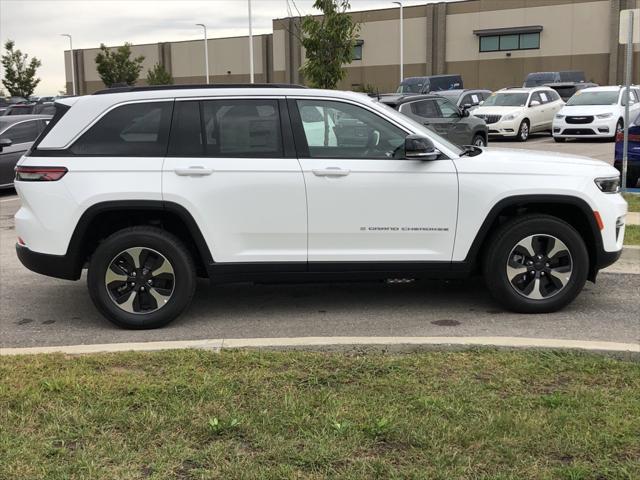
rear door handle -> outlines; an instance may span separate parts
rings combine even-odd
[[[342,169],[338,167],[329,167],[325,169],[313,169],[312,171],[314,175],[319,176],[326,176],[337,177],[346,176],[350,174],[350,170],[346,169]]]
[[[178,175],[181,176],[205,176],[209,175],[213,173],[213,169],[208,169],[202,166],[191,166],[187,168],[177,168],[173,171]]]

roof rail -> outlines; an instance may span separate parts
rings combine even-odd
[[[198,89],[212,89],[235,88],[281,88],[302,89],[307,87],[295,84],[273,83],[261,83],[259,84],[189,84],[141,86],[121,86],[98,90],[92,94],[95,95],[144,91],[167,90]]]

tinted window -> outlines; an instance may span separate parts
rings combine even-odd
[[[278,104],[276,100],[209,100],[199,101],[176,102],[169,148],[169,156],[187,156],[258,158],[274,158],[283,156]]]
[[[387,159],[401,156],[399,149],[404,143],[405,132],[368,110],[354,105],[339,102],[316,100],[299,100],[297,103],[305,136],[309,149],[309,157],[314,158],[362,158],[373,159],[378,158]]]
[[[490,95],[485,101],[484,106],[525,106],[528,97],[528,93],[507,93],[497,92]]]
[[[480,51],[484,52],[499,51],[499,46],[500,36],[484,36],[480,38]]]
[[[111,110],[86,132],[70,149],[72,153],[79,155],[135,156],[147,156],[151,157],[164,156],[166,153],[171,113],[173,102],[150,102],[124,105]]]
[[[451,103],[447,100],[443,99],[438,99],[437,101],[442,117],[447,118],[455,118],[460,116],[457,108]]]
[[[536,92],[532,94],[530,99],[529,102],[529,106],[534,106],[531,104],[535,101],[539,102],[541,105],[543,102],[543,101],[539,93],[537,92]]]
[[[527,76],[524,86],[527,87],[531,87],[540,86],[549,83],[554,83],[560,81],[560,75],[556,72],[539,72],[535,73],[532,73]]]
[[[38,122],[34,120],[35,121],[30,121],[22,122],[12,126],[1,135],[0,139],[10,139],[13,144],[32,142],[37,138],[39,131]]]
[[[453,76],[435,77],[431,77],[429,80],[429,91],[434,92],[444,90],[460,89],[463,87],[462,78],[458,75],[451,75]]]
[[[519,42],[520,40],[519,49],[536,49],[540,48],[540,33],[534,33],[520,34]]]
[[[560,71],[559,74],[561,82],[583,82],[586,80],[585,77],[584,72],[580,71]]]
[[[568,106],[577,105],[614,105],[618,103],[619,92],[618,90],[598,91],[586,91],[582,90],[573,95],[567,103]]]
[[[500,50],[517,50],[519,47],[519,37],[516,33],[516,35],[504,35],[500,36]]]
[[[409,104],[411,113],[418,116],[425,118],[438,118],[441,116],[437,106],[435,100],[425,100],[413,102]]]

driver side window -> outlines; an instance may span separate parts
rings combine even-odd
[[[297,103],[308,148],[310,158],[379,159],[399,158],[399,150],[404,144],[406,133],[369,110],[347,103],[317,100],[298,100]]]

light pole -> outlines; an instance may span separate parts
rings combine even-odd
[[[249,58],[250,66],[250,83],[253,84],[255,80],[254,75],[254,53],[253,42],[252,23],[252,19],[251,0],[248,0],[248,10],[249,32],[249,54],[250,60]]]
[[[76,93],[75,69],[74,66],[74,57],[72,41],[72,36],[69,34],[60,34],[61,36],[68,37],[70,45],[70,56],[71,66],[72,88],[72,93],[75,97]]]
[[[203,28],[204,32],[204,42],[205,62],[205,66],[206,84],[209,84],[209,69],[208,48],[208,44],[207,29],[206,25],[198,23],[196,26],[200,26]]]
[[[403,21],[403,5],[401,1],[394,1],[393,3],[399,5],[400,19],[400,82],[402,82],[404,78],[404,50],[403,46],[404,42]]]

